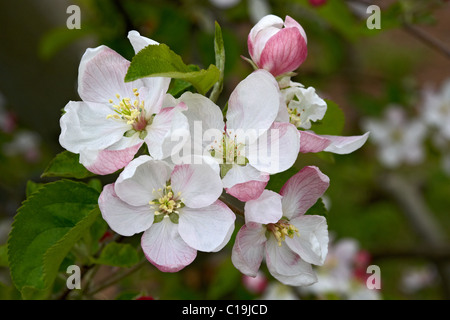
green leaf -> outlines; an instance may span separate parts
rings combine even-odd
[[[14,221],[8,242],[8,257],[13,283],[21,293],[24,299],[43,299],[49,296],[60,265],[73,246],[89,229],[92,224],[99,215],[98,202],[99,193],[84,183],[67,180],[59,180],[59,181],[47,184],[30,196],[19,209]]]
[[[30,180],[28,182],[27,180],[26,191],[26,196],[27,198],[32,194],[38,190],[46,184],[41,183],[37,183]]]
[[[327,110],[323,120],[312,123],[311,130],[317,134],[326,135],[341,135],[345,124],[345,116],[343,112],[336,103],[330,100],[325,100],[327,104]]]
[[[5,244],[1,245],[0,246],[0,267],[7,267],[9,266],[7,254],[7,245]]]
[[[193,71],[183,62],[181,57],[175,53],[165,44],[150,45],[140,51],[132,60],[129,68],[125,77],[125,83],[146,77],[166,77],[184,80],[192,84],[199,93],[204,95],[219,80],[220,72],[216,66],[210,65],[207,70],[203,70]]]
[[[225,50],[221,27],[216,20],[215,25],[215,36],[214,40],[215,56],[215,62],[220,71],[220,75],[219,80],[215,83],[212,91],[210,96],[210,100],[216,103],[223,89],[224,74],[225,66]]]
[[[111,242],[103,249],[101,254],[99,258],[93,260],[94,263],[112,266],[121,267],[131,267],[139,262],[139,257],[137,251],[134,247],[129,244],[125,244],[121,243]]]
[[[56,156],[50,163],[45,170],[41,177],[54,177],[71,178],[82,179],[96,175],[88,170],[79,162],[79,155],[72,153],[68,151],[63,151]]]
[[[168,91],[168,93],[177,98],[178,97],[184,92],[189,89],[193,87],[192,86],[189,82],[179,79],[173,79],[173,80]]]

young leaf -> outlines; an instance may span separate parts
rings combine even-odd
[[[207,70],[203,70],[193,71],[183,62],[181,57],[175,53],[165,44],[150,45],[143,49],[133,57],[125,78],[125,83],[146,77],[166,77],[184,80],[192,84],[199,93],[204,95],[219,80],[220,72],[216,66],[210,65]]]
[[[52,177],[71,178],[82,179],[96,175],[86,169],[83,165],[79,163],[79,155],[72,153],[68,151],[63,151],[56,156],[50,163],[45,170],[41,177]]]
[[[19,209],[14,221],[8,242],[8,257],[13,283],[21,293],[24,299],[43,299],[49,296],[54,281],[57,275],[60,265],[73,246],[89,229],[91,225],[100,214],[97,203],[99,194],[97,191],[83,183],[66,180],[59,181],[47,184],[30,196]]]
[[[218,101],[219,96],[223,89],[224,74],[225,66],[225,50],[221,27],[216,20],[215,25],[215,37],[214,41],[215,55],[215,59],[216,65],[220,71],[220,75],[219,80],[215,83],[212,91],[209,98],[214,102]]]
[[[111,242],[103,249],[101,254],[98,259],[93,260],[94,263],[99,264],[121,267],[131,267],[139,262],[139,257],[136,249],[129,244],[125,244],[121,243]]]

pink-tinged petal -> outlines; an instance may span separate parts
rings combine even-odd
[[[260,197],[255,200],[251,200],[245,203],[244,209],[245,211],[245,219],[246,223],[253,222],[263,224],[276,223],[283,217],[281,197],[279,194],[269,190],[264,190]]]
[[[239,200],[243,202],[247,202],[247,201],[256,199],[260,197],[268,183],[270,176],[262,173],[261,176],[265,178],[265,181],[260,181],[252,180],[247,182],[241,183],[236,184],[230,188],[225,188],[226,192]]]
[[[307,43],[298,28],[292,27],[282,29],[268,40],[262,52],[258,66],[271,72],[275,77],[285,73],[294,71],[306,60],[307,54]]]
[[[300,133],[300,152],[303,153],[315,153],[323,151],[330,145],[332,141],[329,139],[323,136],[318,135],[312,132],[304,131],[299,131]]]
[[[296,286],[303,286],[310,285],[317,282],[317,277],[310,264],[304,261],[285,244],[278,246],[278,243],[274,237],[270,237],[266,243],[265,251],[266,263],[270,273],[279,281],[287,285]]]
[[[311,166],[307,166],[290,178],[282,188],[280,192],[282,196],[283,214],[289,220],[304,214],[310,207],[314,205],[317,201],[325,192],[329,185],[329,178],[320,171],[317,167]]]
[[[200,208],[208,206],[214,203],[220,196],[223,190],[222,182],[219,175],[207,164],[185,164],[181,165],[176,165],[171,175],[171,182],[172,188],[175,194],[180,193],[184,203],[187,207],[194,208]]]
[[[182,269],[191,263],[195,258],[197,254],[197,251],[186,244],[178,233],[178,224],[173,224],[167,216],[161,222],[155,223],[146,231],[144,233],[141,239],[141,246],[147,259],[161,271],[166,272],[176,272]]]
[[[101,46],[94,49],[87,49],[81,60],[79,68],[78,85],[78,91],[80,96],[83,101],[100,103],[110,105],[109,99],[116,101],[116,93],[123,97],[131,98],[133,88],[138,88],[142,87],[142,81],[139,80],[126,83],[124,81],[130,62],[113,50],[105,46]]]
[[[117,195],[114,189],[114,184],[109,184],[104,186],[102,193],[101,193],[98,201],[100,210],[103,218],[108,224],[112,230],[121,235],[126,236],[131,236],[149,229],[153,223],[154,215],[150,210],[149,205],[141,206],[132,206],[120,199]]]
[[[99,150],[104,149],[122,139],[125,132],[132,127],[124,122],[111,119],[106,119],[108,115],[114,113],[112,109],[106,105],[94,103],[76,102],[70,101],[64,108],[65,113],[60,119],[61,133],[59,137],[60,144],[66,149],[74,153],[78,153],[83,149]]]
[[[227,118],[227,131],[231,130],[232,133],[241,132],[248,135],[251,143],[260,135],[270,128],[278,113],[280,105],[280,91],[275,78],[268,72],[264,70],[257,70],[240,82],[230,96],[226,118]]]
[[[166,186],[166,182],[170,179],[171,169],[169,165],[162,161],[152,160],[151,157],[143,155],[135,159],[128,164],[119,176],[115,184],[115,190],[119,197],[131,205],[137,206],[148,205],[150,201],[154,200],[156,196],[152,192],[153,190],[157,190]]]
[[[323,137],[329,139],[331,143],[324,151],[330,152],[338,154],[348,154],[362,147],[367,140],[369,136],[369,132],[365,133],[365,134],[357,136],[349,136],[345,137],[337,136],[324,135]]]
[[[187,119],[182,112],[186,106],[183,103],[175,107],[163,108],[160,113],[156,114],[151,124],[146,127],[147,135],[144,139],[146,143],[151,156],[156,159],[164,159],[180,151],[189,135],[189,127]]]
[[[244,224],[238,232],[233,246],[231,259],[234,266],[243,274],[254,277],[256,276],[264,256],[264,246],[266,242],[265,232],[266,230],[262,225],[255,223]]]
[[[264,172],[271,174],[279,173],[288,169],[296,162],[300,148],[300,136],[296,127],[289,123],[283,123],[275,122],[265,134],[261,135],[255,143],[248,146],[248,159],[250,164],[258,170]]]
[[[296,28],[299,30],[305,41],[306,42],[307,42],[307,38],[306,33],[301,25],[295,20],[289,16],[286,16],[285,20],[284,25],[286,28]]]
[[[298,235],[296,235],[292,238],[287,237],[285,241],[289,248],[299,255],[304,260],[309,263],[317,265],[323,265],[328,252],[328,244],[329,240],[327,223],[325,217],[319,216],[304,215],[299,217],[295,218],[290,221],[298,230]]]
[[[283,21],[280,17],[273,15],[266,15],[252,28],[250,32],[247,40],[248,44],[249,53],[255,63],[259,62],[259,57],[268,39],[281,29],[283,26]],[[272,32],[267,32],[268,28]]]
[[[80,163],[84,165],[89,171],[99,175],[105,175],[113,173],[120,169],[124,168],[134,157],[142,145],[142,141],[136,144],[121,150],[112,150],[108,149],[100,150],[80,150]]]
[[[235,216],[233,212],[222,202],[217,200],[216,202],[206,207],[194,209],[187,207],[181,208],[179,216],[178,231],[182,239],[191,247],[197,250],[205,252],[211,252],[223,244],[224,240],[228,235],[231,226],[234,226]]]
[[[248,164],[244,166],[236,164],[235,163],[222,179],[223,187],[226,188],[231,188],[237,184],[241,184],[252,181],[267,182],[269,178],[268,173],[263,173],[259,171],[250,165]]]

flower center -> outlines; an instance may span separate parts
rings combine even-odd
[[[302,123],[301,114],[302,113],[298,111],[297,108],[292,109],[289,107],[287,107],[288,112],[289,116],[289,120],[291,124],[294,124],[297,128],[301,127]],[[303,109],[302,112],[304,111]]]
[[[133,101],[127,97],[122,97],[118,94],[115,95],[118,101],[116,104],[111,98],[108,102],[112,104],[113,110],[116,113],[107,115],[107,119],[111,118],[117,120],[126,121],[127,125],[132,125],[133,129],[126,133],[126,136],[130,136],[138,131],[143,132],[149,122],[152,118],[152,116],[146,117],[144,105],[144,100],[139,100],[139,93],[136,88],[132,90],[135,97]]]
[[[184,206],[183,200],[181,197],[181,192],[174,194],[171,186],[168,182],[165,187],[157,189],[153,189],[152,193],[155,198],[148,203],[154,211],[155,217],[155,222],[160,222],[164,217],[168,216],[173,223],[178,223],[179,214],[178,210]]]
[[[231,168],[232,168],[233,164],[245,165],[249,162],[245,156],[245,143],[237,143],[236,135],[231,134],[231,132],[228,133],[224,132],[221,140],[215,140],[211,147],[210,151],[211,155],[217,159],[220,164],[221,172],[222,179]]]
[[[276,223],[272,223],[267,225],[267,228],[268,232],[273,234],[278,243],[278,246],[281,246],[283,241],[285,241],[285,237],[287,236],[292,239],[295,235],[299,236],[298,230],[294,225],[290,224],[287,220],[281,219]]]

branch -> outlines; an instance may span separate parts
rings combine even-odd
[[[438,39],[432,36],[426,32],[422,29],[410,24],[404,22],[403,26],[404,30],[408,32],[408,33],[437,51],[444,55],[445,57],[450,58],[450,48],[444,43]]]

